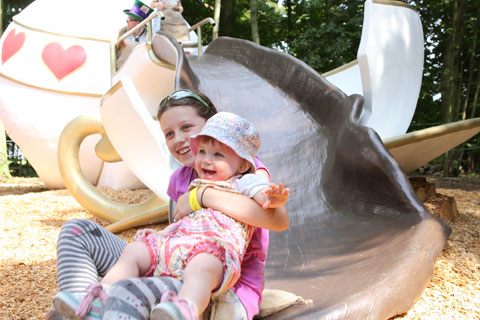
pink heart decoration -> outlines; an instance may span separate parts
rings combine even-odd
[[[60,80],[83,65],[86,59],[86,53],[84,49],[80,46],[73,46],[64,51],[60,44],[56,42],[52,42],[45,46],[42,52],[42,58],[45,63],[49,69],[53,72],[57,79]]]
[[[3,64],[11,57],[20,50],[23,45],[25,41],[25,33],[21,32],[16,35],[15,34],[16,29],[12,29],[8,34],[5,39],[2,46],[2,64]]]

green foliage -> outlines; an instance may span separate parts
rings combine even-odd
[[[421,91],[416,112],[409,131],[419,129],[415,124],[428,123],[440,123],[472,118],[480,116],[480,100],[478,96],[480,85],[480,67],[478,63],[480,56],[479,29],[480,1],[464,1],[444,0],[440,1],[418,0],[408,2],[417,8],[421,17],[425,39],[425,55],[424,74]],[[472,170],[478,172],[479,168],[475,161],[478,156],[479,146],[479,137],[475,137],[435,161],[443,161],[446,175],[455,175]],[[435,101],[433,97],[439,98]]]
[[[8,163],[8,159],[6,147],[6,138],[3,126],[0,121],[0,179],[4,178],[8,178],[11,176],[10,173]]]
[[[464,118],[480,117],[480,63],[480,44],[479,33],[480,1],[430,0],[402,0],[412,6],[420,13],[425,41],[425,51],[424,70],[421,90],[416,111],[409,131],[417,130],[447,121],[455,121]],[[284,51],[305,62],[320,73],[329,71],[355,59],[360,41],[363,21],[363,8],[365,0],[258,0],[258,22],[260,43],[264,46]],[[228,23],[231,28],[220,28],[219,34],[244,39],[251,40],[250,0],[222,0],[222,16],[231,21],[221,21],[220,25]],[[480,139],[474,137],[461,147],[461,152],[453,152],[451,164],[458,173],[464,170],[480,170],[475,161],[478,151]],[[192,25],[206,17],[213,17],[215,0],[183,0],[184,16]],[[8,25],[12,16],[32,0],[3,0],[4,28]],[[202,29],[206,44],[210,41],[212,28],[208,26]]]
[[[3,26],[2,25],[2,30],[5,30],[12,20],[12,18],[27,6],[34,1],[32,0],[1,0],[3,16],[2,22]]]
[[[199,1],[190,1],[182,0],[182,6],[184,7],[184,11],[182,14],[186,20],[192,25],[208,17],[214,18],[214,10],[213,12],[214,5],[214,1],[204,1],[206,5]],[[203,43],[207,44],[212,41],[212,35],[213,27],[209,24],[202,27],[202,35]]]
[[[279,43],[279,41],[282,37],[282,31],[281,24],[283,17],[283,7],[278,7],[276,2],[272,1],[266,1],[258,0],[258,25],[260,36],[260,44],[267,47],[272,47]],[[244,29],[243,33],[238,35],[238,37],[249,40],[251,39],[250,20],[250,8],[249,5],[245,13],[241,18]],[[249,3],[249,0],[244,2]]]
[[[361,31],[363,20],[363,1],[358,0],[336,1],[310,0],[312,1],[292,1],[291,18],[283,21],[283,27],[287,29],[287,35],[283,46],[287,52],[308,64],[319,72],[326,72],[338,67],[355,59],[360,41]],[[277,43],[280,47],[283,43]]]
[[[31,165],[28,161],[23,155],[19,147],[11,140],[6,135],[6,142],[5,157],[6,161],[5,165],[8,167],[8,172],[5,176],[11,175],[12,176],[33,177],[37,177],[37,174]]]
[[[25,159],[22,160],[8,161],[10,174],[11,176],[22,177],[38,177],[37,173],[35,171],[29,162]]]
[[[285,5],[287,1],[283,1],[283,6],[279,5],[279,1],[265,0],[258,0],[258,22],[260,37],[260,43],[264,46],[279,49],[295,56],[320,72],[325,72],[331,70],[355,59],[360,40],[363,17],[363,0],[330,1],[318,0],[303,1],[299,0],[291,0],[291,8],[289,16]],[[251,40],[250,9],[250,0],[235,0],[232,14],[235,18],[232,34],[225,34],[221,28],[219,34],[244,39]],[[185,1],[181,3],[185,8],[184,15],[188,21],[196,21],[200,19],[199,15],[213,17],[213,10],[206,9],[199,1]],[[203,1],[213,9],[214,0]]]

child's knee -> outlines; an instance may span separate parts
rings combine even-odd
[[[140,241],[136,241],[128,244],[125,248],[122,254],[121,259],[128,261],[128,263],[137,263],[140,273],[140,275],[144,275],[150,268],[152,264],[152,259],[150,251],[146,243]]]
[[[194,270],[199,273],[206,274],[210,274],[216,277],[219,275],[223,275],[223,264],[221,260],[216,256],[212,254],[206,253],[199,253],[195,257],[191,259],[187,266],[189,269]]]
[[[79,218],[81,219],[74,219],[67,222],[61,227],[60,233],[60,237],[65,237],[80,236],[92,231],[94,229],[98,227],[100,227],[95,223],[87,219],[83,219]]]
[[[149,256],[149,250],[147,244],[142,241],[137,241],[127,244],[122,254],[123,255],[131,257],[144,257],[145,255]]]

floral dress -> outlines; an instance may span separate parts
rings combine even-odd
[[[203,208],[192,213],[169,226],[164,237],[149,235],[142,240],[148,244],[152,259],[152,270],[154,276],[169,276],[182,279],[184,269],[191,259],[200,253],[207,253],[212,254],[219,258],[224,268],[224,278],[220,287],[211,294],[214,296],[219,295],[232,287],[240,277],[241,265],[246,249],[254,231],[254,227],[240,222],[218,211],[207,208]],[[251,197],[260,190],[268,186],[268,180],[258,175],[249,174],[242,176],[236,176],[226,181],[214,181],[195,179],[190,185],[189,190],[195,187],[207,186],[226,191],[244,194]]]

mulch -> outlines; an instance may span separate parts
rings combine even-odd
[[[60,228],[67,221],[77,218],[85,218],[90,219],[104,226],[108,225],[82,208],[66,189],[48,190],[40,180],[35,178],[13,178],[7,181],[0,181],[0,206],[1,210],[0,239],[0,319],[43,319],[57,290],[55,244]],[[433,182],[438,193],[454,197],[459,213],[455,220],[446,222],[454,229],[435,265],[434,275],[422,295],[407,313],[394,317],[395,320],[404,319],[441,319],[480,319],[480,179],[475,177],[463,177],[459,178],[428,178],[429,182]],[[147,190],[114,190],[107,188],[99,188],[103,193],[118,201],[128,203],[137,203],[147,198],[151,193]],[[119,236],[130,242],[138,227],[119,233]],[[157,227],[163,228],[164,224]],[[429,208],[428,203],[424,205]]]

